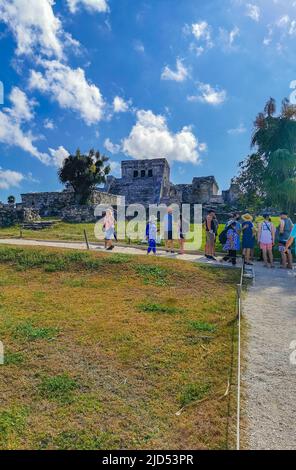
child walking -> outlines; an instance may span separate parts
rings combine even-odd
[[[151,216],[151,217],[146,227],[146,237],[148,240],[148,244],[147,255],[149,255],[152,251],[155,256],[156,254],[156,249],[157,231],[156,220],[154,216]]]

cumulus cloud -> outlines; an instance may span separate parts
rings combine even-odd
[[[45,69],[43,73],[32,70],[29,84],[31,89],[36,89],[44,93],[49,95],[58,102],[61,108],[73,110],[77,112],[85,122],[89,125],[96,123],[103,119],[104,110],[105,104],[101,92],[97,86],[87,81],[84,70],[80,68],[74,69],[56,60],[50,61],[41,61],[41,64]]]
[[[9,108],[6,108],[2,111],[0,111],[0,142],[10,146],[16,146],[27,152],[38,159],[45,164],[49,164],[50,160],[48,155],[39,151],[33,143],[41,137],[35,136],[29,131],[25,131],[23,128],[24,124],[32,119],[33,115],[33,106],[35,105],[35,101],[29,101],[29,100],[23,91],[16,87],[11,90],[10,99],[13,105]]]
[[[107,151],[113,154],[116,154],[120,152],[121,150],[121,145],[112,143],[112,142],[108,137],[104,142],[104,146]]]
[[[10,100],[12,104],[12,108],[6,108],[6,112],[13,118],[18,121],[28,121],[32,120],[34,116],[33,107],[35,104],[34,100],[29,101],[29,100],[25,93],[17,87],[14,87],[10,94]]]
[[[260,18],[260,9],[258,5],[248,3],[246,6],[246,16],[250,17],[253,21],[258,22],[259,22]]]
[[[191,28],[186,24],[185,29],[186,34],[190,33],[194,36],[194,41],[190,45],[190,50],[197,54],[198,56],[208,49],[212,48],[214,45],[212,38],[212,31],[210,25],[205,21],[201,21],[191,25]]]
[[[202,22],[192,24],[192,33],[197,40],[203,40],[210,44],[211,40],[211,30],[209,24],[205,21],[200,21]]]
[[[49,151],[52,158],[51,161],[52,164],[57,167],[61,167],[64,161],[70,154],[63,146],[60,146],[56,149],[49,148]]]
[[[219,28],[219,41],[221,45],[225,52],[232,51],[235,47],[235,39],[239,36],[240,32],[239,28],[236,26],[231,30],[229,31],[223,28]]]
[[[55,126],[52,120],[51,120],[47,118],[47,119],[44,120],[43,125],[45,129],[53,130],[55,127]]]
[[[277,22],[277,25],[278,27],[283,29],[284,33],[285,33],[290,36],[295,36],[296,34],[296,20],[292,20],[289,16],[290,15],[283,15],[282,18],[281,16]]]
[[[174,81],[181,82],[185,81],[188,77],[189,74],[187,69],[184,65],[182,61],[183,60],[177,59],[176,64],[176,70],[173,70],[168,67],[170,66],[165,66],[165,67],[162,72],[161,77],[162,80],[170,80]]]
[[[225,90],[221,90],[217,88],[213,88],[210,84],[203,83],[199,83],[198,86],[199,94],[197,95],[192,95],[187,97],[187,100],[193,102],[197,102],[197,101],[209,104],[209,105],[213,105],[215,106],[223,103],[227,98],[227,93]]]
[[[244,133],[248,131],[243,123],[241,123],[235,128],[230,129],[226,132],[230,135],[239,135]]]
[[[122,149],[125,154],[137,159],[150,159],[164,157],[171,161],[177,161],[187,163],[192,163],[196,164],[200,162],[200,153],[206,149],[206,145],[199,142],[197,138],[193,133],[191,127],[183,127],[180,132],[176,133],[171,132],[168,127],[166,118],[161,115],[156,115],[151,111],[139,110],[137,113],[137,122],[133,127],[128,137],[123,140],[122,145]]]
[[[118,96],[116,96],[113,101],[113,107],[114,113],[123,113],[128,111],[129,109],[129,103],[127,102],[122,98]]]
[[[54,56],[61,58],[63,54],[62,40],[71,39],[70,35],[64,35],[61,22],[54,14],[53,10],[54,0],[0,0],[0,19],[5,22],[13,33],[15,37],[17,45],[16,53],[19,55],[24,54],[32,54],[37,50],[47,56]]]
[[[0,189],[4,190],[8,190],[12,187],[18,187],[20,183],[24,180],[24,176],[22,173],[10,170],[5,170],[0,167]]]
[[[67,0],[68,6],[71,12],[72,13],[76,13],[79,7],[79,5],[83,6],[88,10],[94,12],[104,13],[109,11],[108,2],[107,0]]]

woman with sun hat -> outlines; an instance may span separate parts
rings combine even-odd
[[[242,241],[242,245],[243,253],[245,260],[245,264],[249,265],[253,265],[250,261],[251,253],[254,248],[255,240],[255,235],[254,230],[255,228],[253,222],[253,217],[248,213],[245,214],[241,216],[243,221],[242,226],[242,234],[243,232]]]

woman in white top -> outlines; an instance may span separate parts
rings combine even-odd
[[[263,253],[264,263],[265,267],[269,267],[270,262],[270,267],[274,268],[273,259],[273,252],[272,252],[275,241],[275,228],[273,224],[270,220],[269,214],[264,214],[264,221],[259,224],[258,235],[258,242]]]

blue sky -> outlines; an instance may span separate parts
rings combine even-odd
[[[176,183],[190,182],[194,176],[215,175],[221,189],[226,189],[238,169],[238,163],[249,153],[253,119],[271,95],[279,101],[291,94],[290,83],[295,79],[296,1],[288,0],[167,0],[0,0],[0,79],[4,85],[4,104],[0,105],[0,200],[5,201],[8,195],[31,191],[46,191],[60,189],[56,171],[66,155],[79,148],[84,152],[93,147],[110,156],[114,175],[119,176],[121,159],[167,157],[171,165],[171,180]]]

